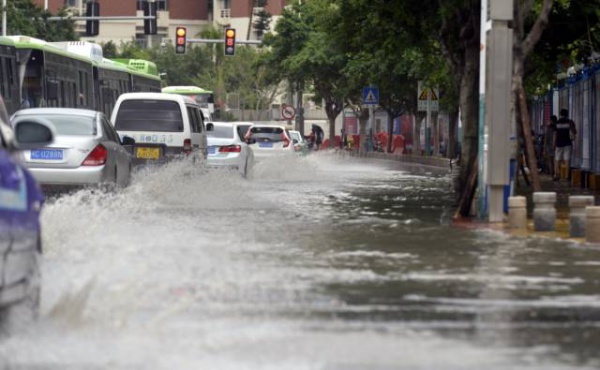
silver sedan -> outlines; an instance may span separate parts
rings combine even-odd
[[[242,138],[250,126],[248,123],[228,122],[212,122],[207,124],[207,135],[208,153],[207,162],[209,166],[234,169],[238,170],[243,177],[247,177],[251,171],[254,163],[254,156],[253,152]]]
[[[53,144],[45,147],[22,151],[23,162],[43,188],[60,189],[107,183],[112,183],[122,187],[129,185],[131,174],[131,156],[124,144],[130,145],[134,143],[133,139],[127,138],[122,142],[108,119],[100,112],[84,109],[58,108],[35,108],[21,110],[15,113],[11,119],[13,127],[20,121],[33,117],[41,118],[50,123],[54,130],[55,135]]]

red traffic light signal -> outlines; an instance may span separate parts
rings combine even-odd
[[[176,54],[185,54],[186,50],[187,40],[186,42],[187,32],[186,27],[177,27],[176,29],[175,42],[175,50]]]
[[[231,56],[235,55],[235,48],[236,30],[232,28],[227,28],[225,31],[225,45],[224,54],[227,56]]]

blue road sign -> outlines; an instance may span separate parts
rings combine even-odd
[[[376,87],[364,87],[363,89],[362,100],[363,104],[368,105],[377,105],[379,101],[379,97],[378,88]]]

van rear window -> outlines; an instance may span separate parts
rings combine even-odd
[[[116,130],[125,131],[149,131],[172,132],[182,132],[184,127],[180,106],[177,102],[170,101],[143,99],[137,100],[126,100],[121,103],[114,123]]]

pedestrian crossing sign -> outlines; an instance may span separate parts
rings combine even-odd
[[[368,105],[377,105],[379,102],[379,97],[378,88],[376,87],[364,87],[363,90],[362,100],[363,104]]]

